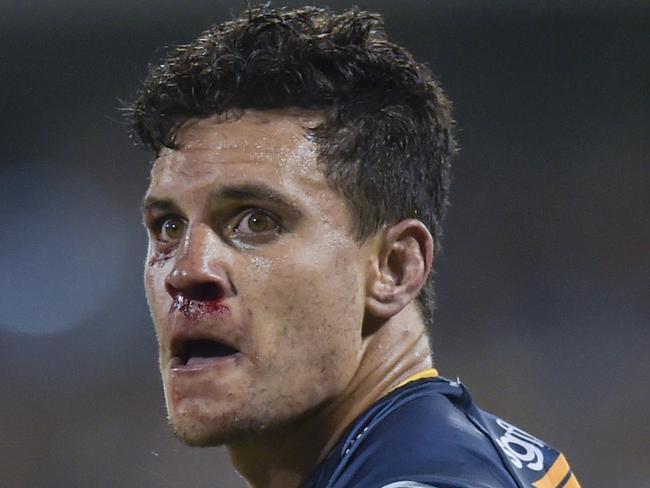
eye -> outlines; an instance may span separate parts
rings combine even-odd
[[[175,216],[171,216],[162,220],[160,228],[160,236],[161,240],[166,241],[171,241],[178,240],[183,234],[185,225],[182,219]]]
[[[274,217],[273,217],[266,212],[259,210],[253,210],[244,214],[243,217],[236,226],[234,230],[240,234],[262,234],[272,232],[279,232],[280,226]]]

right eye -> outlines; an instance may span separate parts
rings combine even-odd
[[[162,219],[160,223],[160,229],[159,236],[160,240],[168,242],[169,241],[175,241],[181,238],[183,234],[185,229],[185,225],[184,221],[180,218],[176,216],[170,216]]]

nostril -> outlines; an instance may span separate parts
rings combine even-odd
[[[166,289],[173,299],[177,299],[179,296],[186,300],[199,301],[216,301],[220,300],[225,296],[222,289],[217,283],[201,283],[181,288],[177,288],[167,282]]]
[[[184,291],[185,297],[191,300],[200,301],[215,301],[223,298],[223,291],[220,286],[214,283],[202,283],[190,287]]]
[[[174,300],[187,300],[199,302],[214,301],[220,301],[224,299],[229,292],[229,280],[227,276],[223,277],[218,274],[199,273],[195,272],[190,273],[182,269],[175,269],[164,281],[164,285],[167,292]]]

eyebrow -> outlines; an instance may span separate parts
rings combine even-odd
[[[145,212],[154,210],[165,211],[174,211],[178,210],[178,207],[173,200],[167,199],[162,199],[152,196],[146,196],[142,204],[142,211]]]
[[[211,191],[209,197],[210,201],[214,202],[227,201],[270,201],[285,208],[295,214],[302,214],[285,196],[268,186],[262,183],[248,184],[228,186]],[[157,210],[162,212],[179,211],[179,206],[171,199],[160,198],[150,195],[145,197],[142,206],[142,211],[147,212]]]
[[[247,184],[223,187],[215,190],[210,193],[210,200],[215,201],[228,200],[233,201],[264,200],[268,200],[286,207],[293,207],[293,205],[281,194],[270,187],[262,183],[255,184]]]

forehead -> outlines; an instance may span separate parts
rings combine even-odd
[[[175,140],[178,147],[172,150],[164,149],[152,168],[150,191],[172,191],[180,186],[190,185],[196,188],[205,185],[210,186],[257,180],[278,185],[322,188],[325,182],[317,163],[317,149],[315,144],[308,136],[308,130],[318,125],[323,119],[318,112],[296,109],[262,111],[254,110],[243,110],[201,119],[191,119],[178,129]]]

